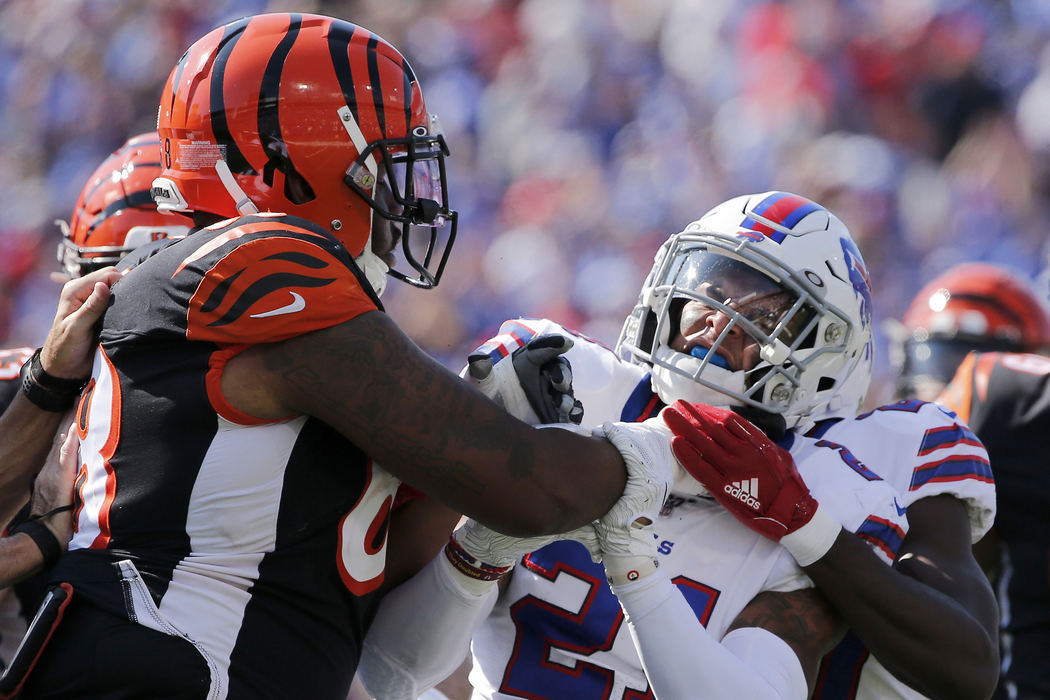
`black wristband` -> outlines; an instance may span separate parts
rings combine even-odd
[[[46,411],[55,412],[63,412],[72,406],[89,379],[65,379],[52,376],[43,369],[40,359],[41,349],[37,349],[33,356],[21,367],[21,391],[34,405]]]
[[[38,547],[44,558],[43,568],[49,569],[58,561],[62,554],[61,545],[53,532],[38,520],[28,520],[11,529],[8,533],[9,536],[20,533],[28,535]]]

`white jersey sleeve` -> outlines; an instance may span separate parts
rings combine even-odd
[[[495,364],[539,335],[558,334],[572,338],[574,345],[565,355],[572,368],[574,394],[584,405],[583,425],[597,426],[607,421],[634,421],[652,417],[663,405],[651,390],[648,372],[642,367],[623,361],[607,346],[548,319],[520,318],[506,321],[501,326],[498,334],[477,348],[474,352],[488,354]]]
[[[897,491],[900,506],[904,508],[921,499],[942,494],[954,496],[965,503],[969,513],[973,542],[979,540],[992,525],[996,509],[994,480],[987,453],[982,443],[963,421],[954,414],[934,404],[913,399],[879,407],[852,420],[836,422],[827,429],[824,439],[848,444],[856,457]]]

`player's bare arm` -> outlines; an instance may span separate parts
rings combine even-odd
[[[823,656],[840,641],[846,630],[846,625],[830,606],[827,600],[818,590],[810,588],[787,592],[774,592],[768,591],[758,594],[741,612],[731,625],[727,633],[737,629],[756,627],[766,629],[782,639],[794,650],[802,666],[810,692],[812,692]]]
[[[27,521],[13,528],[7,537],[0,538],[0,588],[4,588],[51,566],[66,546],[72,535],[71,505],[74,479],[78,467],[77,452],[79,444],[74,426],[67,424],[68,429],[56,436],[36,483]]]
[[[410,341],[385,314],[370,311],[345,323],[278,343],[256,346],[230,361],[223,376],[223,391],[237,409],[264,418],[304,413],[318,417],[341,432],[396,476],[457,510],[506,533],[523,536],[561,532],[586,524],[607,512],[624,491],[625,472],[621,454],[606,441],[561,430],[535,429],[513,418],[431,358]]]
[[[109,287],[120,278],[120,273],[110,266],[64,284],[53,324],[43,348],[35,360],[46,375],[63,380],[83,379],[90,375],[94,353],[96,323],[105,311],[110,293]],[[0,419],[0,515],[6,524],[26,500],[33,477],[39,470],[61,423],[65,409],[46,411],[20,391]]]
[[[993,592],[970,554],[969,523],[963,503],[952,496],[937,496],[918,501],[907,509],[911,528],[892,569],[881,562],[864,542],[843,532],[826,556],[804,569],[878,659],[898,678],[932,698],[988,698],[998,676],[997,610]]]
[[[395,509],[391,515],[388,539],[387,558],[383,586],[388,590],[408,579],[436,557],[448,541],[449,535],[460,519],[460,515],[434,498],[425,497],[413,500]]]

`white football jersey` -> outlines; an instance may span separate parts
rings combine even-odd
[[[642,698],[651,696],[619,605],[604,580],[604,571],[577,542],[556,542],[522,559],[495,609],[474,636],[472,681],[475,698],[543,697],[548,698]],[[802,476],[821,505],[870,544],[884,560],[891,563],[907,531],[906,506],[930,489],[952,490],[952,481],[967,482],[966,469],[987,470],[987,460],[979,443],[948,414],[931,405],[902,405],[886,407],[856,419],[825,421],[806,434],[790,433],[781,444],[789,449]],[[655,526],[661,565],[680,589],[708,632],[719,640],[740,611],[762,590],[786,591],[812,585],[785,550],[746,528],[709,497],[698,497],[686,485],[671,496]],[[597,425],[608,420],[645,420],[663,407],[651,389],[646,369],[619,360],[609,348],[547,321],[521,319],[504,323],[498,336],[478,349],[498,360],[540,333],[567,333],[576,343],[566,355],[572,366],[574,391],[585,407],[584,425]],[[987,479],[967,493],[974,521],[982,535],[995,505]],[[891,471],[905,485],[889,484],[877,474],[875,465]]]
[[[902,510],[923,498],[944,494],[956,496],[968,506],[973,542],[980,539],[992,525],[995,514],[995,488],[986,450],[966,424],[937,405],[916,400],[907,400],[881,407],[850,420],[825,421],[807,432],[808,439],[849,446],[850,453],[861,463],[883,478],[898,494],[898,504]],[[843,642],[825,658],[813,700],[890,700],[896,698],[921,699],[926,697],[897,680],[869,652],[853,633],[849,632]],[[811,483],[811,489],[823,507],[828,502],[828,496],[822,497]],[[803,472],[804,477],[809,484],[809,473]]]

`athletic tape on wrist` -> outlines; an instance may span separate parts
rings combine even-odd
[[[469,554],[452,535],[444,549],[447,559],[456,570],[470,578],[483,581],[496,581],[511,570],[512,566],[499,567],[487,564]]]
[[[802,567],[808,566],[823,557],[833,545],[842,529],[841,523],[819,506],[810,521],[794,532],[782,537],[780,542]]]
[[[638,555],[640,556],[603,556],[603,562],[605,566],[607,582],[612,586],[617,586],[641,580],[656,572],[659,567],[659,561],[654,557]]]

